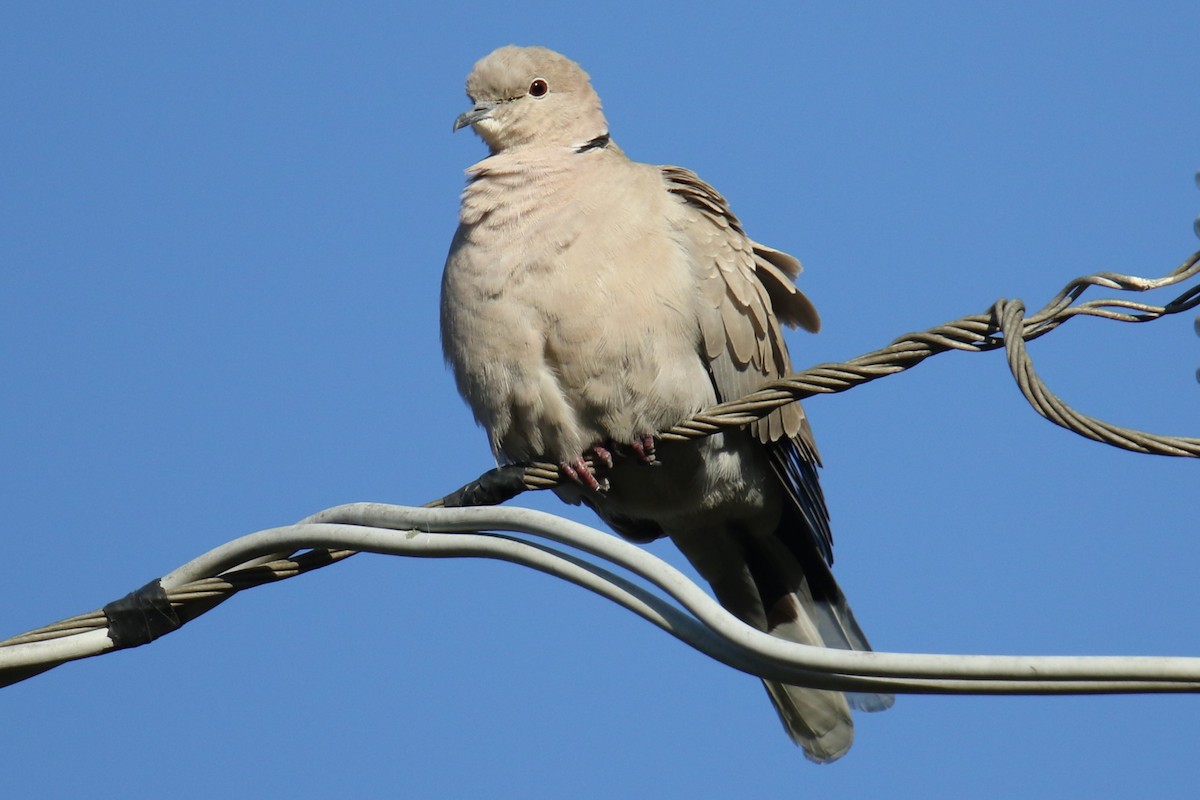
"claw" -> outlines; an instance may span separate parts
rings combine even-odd
[[[633,440],[631,447],[640,462],[644,464],[651,465],[657,464],[654,438],[650,435],[643,435]]]

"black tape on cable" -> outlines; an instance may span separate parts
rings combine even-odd
[[[496,505],[502,503],[526,490],[523,479],[524,467],[517,465],[508,465],[491,470],[472,482],[443,498],[441,503],[446,507],[458,507]]]
[[[105,605],[102,610],[108,621],[108,635],[117,649],[130,648],[146,644],[180,627],[182,622],[169,601],[160,581],[156,579],[122,598]]]

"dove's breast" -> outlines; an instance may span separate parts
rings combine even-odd
[[[571,460],[593,444],[610,440],[620,442],[667,427],[713,402],[715,395],[700,353],[696,279],[683,250],[666,224],[669,197],[657,169],[630,162],[618,151],[580,154],[563,167],[561,156],[548,164],[521,153],[491,157],[473,168],[476,177],[464,193],[460,225],[448,258],[443,282],[442,343],[460,388],[501,457],[523,461],[539,455],[560,461]]]

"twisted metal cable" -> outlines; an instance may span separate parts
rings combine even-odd
[[[224,545],[130,595],[134,614],[145,615],[145,634],[120,646],[136,646],[179,627],[242,590],[309,572],[363,551],[425,557],[488,557],[522,564],[585,587],[629,609],[702,652],[737,669],[790,683],[847,690],[922,693],[1023,693],[1200,692],[1200,658],[946,656],[838,651],[786,643],[741,624],[674,569],[629,543],[556,517],[522,509],[434,508],[445,505],[492,505],[527,490],[550,488],[559,482],[559,466],[541,462],[500,468],[421,510],[370,504],[336,507],[287,527],[260,532]],[[931,356],[952,349],[979,352],[1004,347],[1020,389],[1041,416],[1090,438],[1137,452],[1194,457],[1200,454],[1200,440],[1134,432],[1079,414],[1053,395],[1035,373],[1023,343],[1046,334],[1074,316],[1085,315],[1127,322],[1144,322],[1200,306],[1200,285],[1190,288],[1162,307],[1111,298],[1073,304],[1091,285],[1138,292],[1175,285],[1200,273],[1200,252],[1169,274],[1155,280],[1104,272],[1074,280],[1036,314],[1027,317],[1019,301],[998,301],[990,311],[899,338],[887,347],[840,364],[821,365],[770,383],[745,398],[717,405],[660,434],[663,440],[688,440],[749,423],[794,400],[841,391],[912,367]],[[118,649],[110,607],[71,618],[0,642],[0,686],[23,680],[65,662]],[[664,592],[667,599],[602,566],[540,542],[481,532],[495,529],[542,536],[629,570]]]
[[[768,383],[750,395],[713,406],[657,435],[663,441],[684,441],[708,436],[724,428],[747,425],[789,403],[820,394],[839,393],[874,380],[908,370],[932,356],[951,350],[984,352],[1006,347],[1009,365],[1023,394],[1040,415],[1063,427],[1094,440],[1139,453],[1200,458],[1200,439],[1144,433],[1116,426],[1077,412],[1053,394],[1036,373],[1024,343],[1040,338],[1076,316],[1090,316],[1117,321],[1143,323],[1189,310],[1200,305],[1200,285],[1192,286],[1162,306],[1109,298],[1073,304],[1092,286],[1139,293],[1176,285],[1200,274],[1200,250],[1167,275],[1154,279],[1108,272],[1079,277],[1069,283],[1037,313],[1022,318],[1024,306],[1018,301],[998,300],[987,313],[970,316],[898,338],[886,347],[841,363],[819,365]],[[558,464],[537,462],[525,465],[520,491],[553,488],[560,480]],[[588,456],[589,463],[599,470],[602,466]]]

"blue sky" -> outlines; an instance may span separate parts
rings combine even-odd
[[[721,189],[754,238],[798,255],[807,268],[800,283],[824,315],[824,332],[790,339],[797,365],[844,359],[1011,296],[1038,307],[1072,277],[1101,269],[1160,276],[1196,250],[1200,129],[1195,52],[1200,16],[1195,2],[1050,4],[615,4],[369,4],[6,4],[0,15],[0,473],[8,546],[0,567],[2,636],[95,608],[227,540],[343,502],[370,500],[420,505],[490,467],[489,453],[440,360],[436,295],[465,170],[484,150],[470,133],[450,134],[471,64],[501,43],[546,44],[582,62],[604,99],[614,137],[634,159],[688,166]],[[246,593],[152,646],[63,667],[0,693],[0,771],[12,796],[79,797],[119,784],[123,796],[207,797],[219,790],[299,797],[709,797],[1058,797],[1195,796],[1200,703],[1196,697],[901,698],[888,713],[860,718],[856,748],[835,766],[813,767],[786,740],[757,681],[714,664],[597,597],[505,564],[360,557],[309,576]],[[840,580],[877,648],[904,652],[1195,654],[1197,463],[1118,452],[1054,428],[1024,405],[999,354],[946,354],[907,374],[807,404],[824,458]],[[1042,376],[1079,410],[1153,432],[1200,435],[1200,342],[1185,316],[1136,327],[1080,318],[1031,347]],[[520,502],[590,521],[545,496]]]

